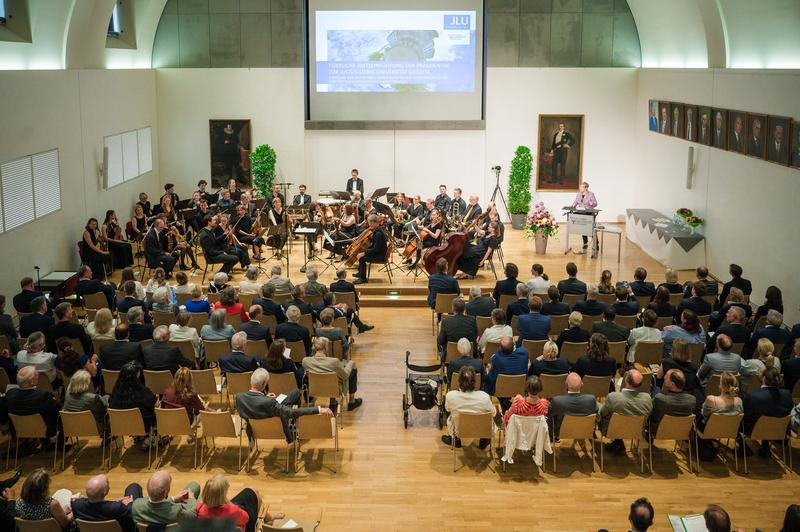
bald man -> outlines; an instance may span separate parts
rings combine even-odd
[[[90,478],[86,486],[86,497],[79,498],[72,501],[72,511],[76,518],[88,521],[99,521],[116,520],[124,532],[136,532],[136,527],[132,516],[131,507],[133,501],[142,497],[142,487],[137,483],[130,484],[125,491],[125,496],[119,499],[106,499],[109,492],[109,483],[107,475],[101,474]]]
[[[643,380],[642,374],[636,370],[630,370],[623,376],[622,390],[618,392],[613,392],[608,395],[599,412],[601,432],[605,433],[612,414],[649,417],[652,410],[652,400],[650,394],[640,390]],[[625,448],[622,440],[615,440],[607,445],[607,449],[615,453],[625,453]]]
[[[171,485],[171,476],[167,471],[159,470],[154,473],[148,481],[147,486],[148,497],[136,499],[133,503],[132,508],[133,519],[136,523],[155,524],[170,524],[196,517],[196,506],[200,491],[200,485],[193,481],[188,484],[185,489],[172,497],[168,496]]]
[[[558,395],[552,398],[550,403],[549,414],[553,417],[556,437],[558,437],[561,424],[565,415],[576,416],[583,416],[590,415],[597,412],[597,402],[594,395],[580,393],[583,383],[579,374],[572,372],[567,375],[566,382],[567,395]]]

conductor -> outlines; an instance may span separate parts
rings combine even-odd
[[[360,178],[358,169],[353,169],[351,172],[351,178],[347,181],[346,190],[352,197],[354,191],[356,190],[360,191],[363,197],[364,192],[364,188],[363,179]]]
[[[383,262],[386,258],[387,244],[386,235],[379,227],[379,217],[373,214],[366,219],[369,227],[372,231],[372,244],[365,250],[357,255],[359,264],[357,273],[353,275],[358,279],[352,284],[362,284],[368,282],[367,273],[367,263],[374,263]]]

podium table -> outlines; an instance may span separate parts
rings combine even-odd
[[[567,232],[565,242],[565,254],[569,253],[570,249],[570,236],[574,234],[588,237],[591,241],[592,258],[597,258],[598,246],[596,231],[596,216],[602,211],[597,209],[586,209],[574,208],[570,206],[565,206],[562,210],[567,214]]]

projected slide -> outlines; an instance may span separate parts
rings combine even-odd
[[[316,92],[343,92],[347,93],[370,92],[418,92],[441,93],[472,92],[476,90],[476,11],[316,11]]]

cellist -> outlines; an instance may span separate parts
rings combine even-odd
[[[368,282],[367,273],[367,263],[378,263],[382,262],[386,259],[387,245],[388,247],[386,233],[380,227],[380,218],[374,214],[367,217],[368,230],[372,232],[370,247],[356,255],[359,264],[357,273],[353,275],[356,279],[353,284],[362,284]]]

